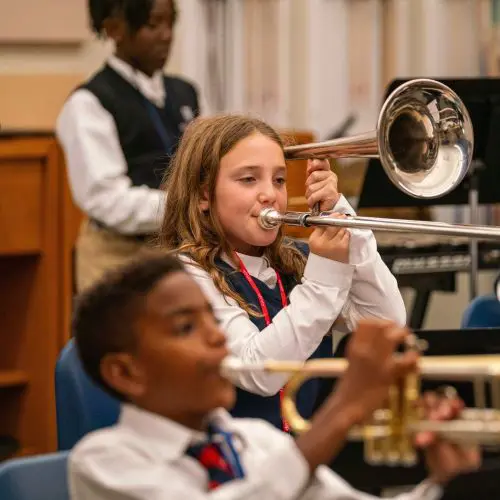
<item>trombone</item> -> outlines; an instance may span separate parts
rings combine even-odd
[[[440,356],[419,358],[418,372],[407,376],[399,383],[390,388],[387,407],[376,410],[368,423],[350,429],[348,440],[364,442],[364,458],[367,463],[374,465],[397,465],[410,466],[416,463],[417,457],[412,441],[412,436],[419,431],[431,431],[455,443],[476,444],[485,446],[500,445],[500,355],[474,355],[470,356]],[[308,430],[312,424],[300,415],[296,408],[295,397],[302,384],[312,378],[332,378],[341,377],[348,367],[348,361],[344,359],[317,359],[304,362],[270,360],[254,364],[244,364],[237,358],[229,356],[222,362],[221,373],[230,380],[234,374],[244,372],[261,372],[291,374],[291,378],[286,382],[282,402],[282,414],[294,432],[301,433]],[[479,408],[465,408],[461,413],[460,418],[450,421],[433,421],[423,419],[417,403],[420,393],[420,378],[436,380],[457,381],[473,381],[476,390],[483,391],[489,384],[493,409]]]
[[[393,91],[385,101],[379,115],[376,131],[324,142],[285,147],[285,157],[289,159],[332,158],[348,157],[369,158],[379,157],[383,167],[391,182],[405,193],[416,198],[430,199],[443,196],[458,186],[467,173],[472,159],[473,147],[473,131],[471,119],[465,106],[455,92],[442,83],[427,79],[416,79],[403,84]],[[458,225],[436,222],[424,222],[408,220],[361,217],[349,217],[345,219],[328,218],[329,213],[286,212],[282,214],[268,207],[261,211],[258,221],[263,229],[272,229],[282,224],[301,226],[333,226],[410,233],[424,233],[445,236],[460,236],[488,240],[500,240],[500,228],[486,226]]]

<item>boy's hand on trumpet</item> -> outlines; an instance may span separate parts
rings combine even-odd
[[[418,353],[414,351],[409,351],[395,357],[396,350],[410,334],[409,329],[400,327],[389,321],[383,320],[371,319],[360,321],[348,344],[346,356],[349,365],[331,397],[343,408],[344,415],[349,419],[349,425],[359,424],[369,419],[375,410],[382,407],[387,400],[390,386],[399,379],[417,369]]]
[[[364,423],[372,417],[374,411],[384,406],[388,398],[390,386],[405,376],[416,371],[419,353],[413,349],[395,356],[398,346],[409,339],[410,331],[385,320],[367,319],[360,321],[350,340],[346,355],[349,364],[334,391],[313,417],[311,430],[297,438],[297,444],[313,471],[320,464],[329,462],[339,451],[353,426]],[[477,468],[480,462],[480,455],[477,448],[464,448],[439,439],[434,434],[426,432],[415,435],[415,445],[425,450],[431,479],[436,483],[444,484],[458,474],[465,471]],[[460,412],[462,405],[460,401],[441,398],[434,394],[423,397],[422,404],[427,419],[442,420],[455,418]]]
[[[329,463],[336,455],[343,445],[351,427],[368,419],[376,409],[380,408],[387,399],[390,385],[397,379],[416,369],[418,354],[414,352],[409,352],[396,359],[394,355],[397,347],[411,333],[405,328],[399,328],[390,321],[373,319],[360,321],[357,329],[353,334],[348,347],[347,358],[350,364],[337,384],[335,390],[313,417],[311,430],[297,438],[297,444],[313,471],[320,464]]]
[[[456,445],[439,438],[436,434],[429,432],[420,432],[415,437],[415,446],[425,450],[427,466],[429,470],[430,479],[439,484],[443,485],[461,473],[477,469],[481,463],[481,452],[477,446]],[[422,399],[423,412],[426,419],[439,421],[450,420],[458,417],[463,406],[463,402],[456,398],[439,397],[436,393],[426,393]]]

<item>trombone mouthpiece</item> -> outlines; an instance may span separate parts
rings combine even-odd
[[[272,208],[264,208],[260,213],[258,218],[258,222],[261,227],[268,230],[273,229],[280,225],[282,223],[279,219],[279,215],[280,215],[277,211]]]

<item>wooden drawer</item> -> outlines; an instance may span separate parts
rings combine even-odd
[[[43,247],[42,234],[43,213],[42,196],[44,174],[43,169],[43,163],[34,159],[29,159],[18,161],[5,160],[0,160],[0,255],[23,254],[39,253]]]

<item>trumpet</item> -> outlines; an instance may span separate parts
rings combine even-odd
[[[416,463],[417,455],[412,443],[412,438],[415,433],[423,431],[430,431],[455,443],[494,446],[500,445],[500,355],[474,355],[470,356],[437,356],[420,358],[417,372],[407,376],[400,382],[390,387],[387,407],[376,410],[371,418],[366,424],[354,427],[349,431],[348,440],[364,442],[364,458],[367,463],[374,465],[397,465],[410,466]],[[282,415],[295,433],[304,433],[312,425],[300,415],[296,406],[295,397],[302,384],[313,377],[334,378],[341,377],[348,367],[348,361],[344,359],[317,359],[304,362],[270,360],[254,364],[244,364],[239,359],[230,356],[223,361],[220,372],[230,380],[236,373],[249,372],[279,373],[291,375],[284,388],[282,403]],[[490,387],[493,408],[465,408],[461,413],[460,418],[450,421],[433,421],[424,419],[418,407],[421,378],[426,379],[449,381],[473,381],[476,396],[484,405],[486,386]]]
[[[474,143],[472,122],[465,106],[455,92],[442,83],[427,79],[417,79],[405,83],[393,91],[384,103],[379,115],[376,130],[356,136],[317,143],[285,147],[285,157],[289,159],[332,158],[351,157],[368,158],[379,157],[382,165],[391,182],[405,193],[416,198],[432,199],[446,194],[458,186],[468,172],[472,158]],[[485,226],[459,225],[436,222],[424,222],[408,220],[361,217],[349,217],[345,219],[333,219],[328,212],[319,214],[316,206],[312,213],[302,212],[287,212],[283,214],[268,208],[262,210],[257,221],[263,229],[273,229],[282,224],[307,227],[314,226],[330,226],[410,233],[421,233],[452,237],[461,236],[484,240],[500,240],[500,228]]]

